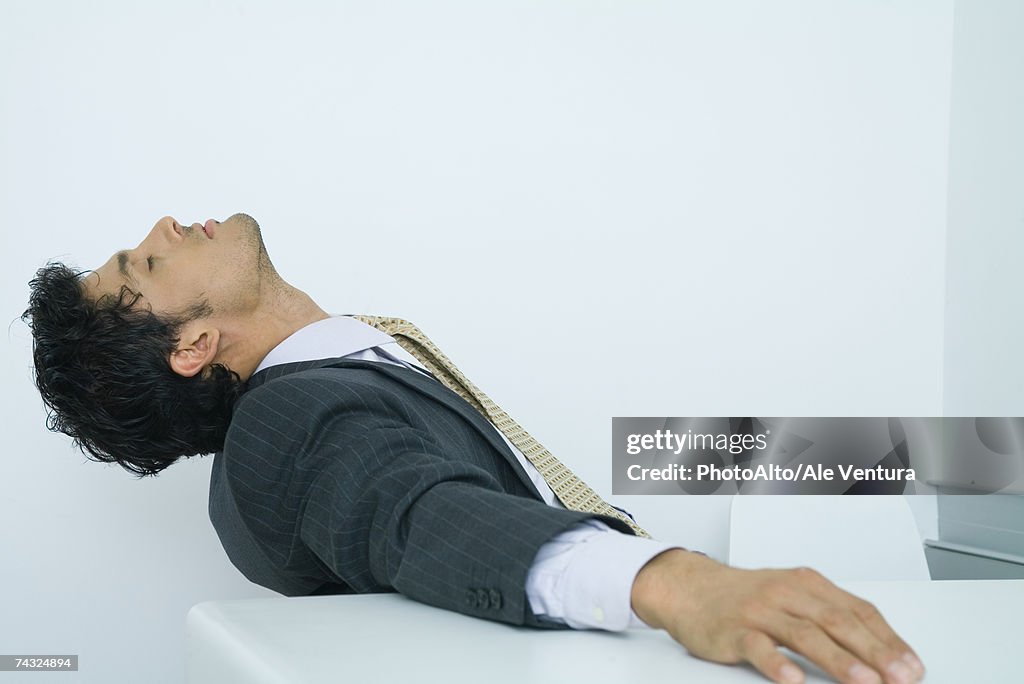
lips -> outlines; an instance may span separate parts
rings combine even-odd
[[[214,235],[214,231],[215,227],[218,223],[217,221],[211,218],[206,221],[202,228],[204,232],[209,239],[213,239]]]

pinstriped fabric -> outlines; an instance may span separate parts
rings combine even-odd
[[[235,408],[223,451],[215,457],[211,479],[210,518],[230,559],[250,580],[286,595],[361,593],[395,590],[425,603],[487,619],[546,628],[566,628],[532,614],[524,588],[532,561],[545,543],[582,520],[597,517],[626,535],[631,531],[619,519],[546,506],[487,420],[441,384],[416,371],[369,361],[330,359],[271,368],[254,376]]]
[[[562,503],[570,510],[596,513],[617,518],[629,525],[638,536],[651,537],[648,533],[636,524],[631,518],[607,503],[591,488],[562,463],[467,378],[420,329],[410,322],[394,317],[358,315],[353,317],[395,338],[396,342],[423,364],[447,387],[458,394],[492,422],[524,455],[537,469]]]

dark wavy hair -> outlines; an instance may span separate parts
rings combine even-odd
[[[178,343],[181,326],[192,319],[210,315],[209,303],[203,301],[177,316],[158,315],[144,307],[135,307],[140,295],[123,286],[118,294],[105,294],[94,301],[86,297],[80,273],[57,261],[40,268],[30,283],[29,306],[21,318],[32,328],[35,383],[48,410],[47,428],[70,436],[90,460],[117,464],[140,477],[156,474],[180,458],[221,450],[233,407],[245,386],[236,373],[216,363],[193,377],[183,377],[172,370],[168,359]]]

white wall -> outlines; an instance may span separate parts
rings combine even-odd
[[[1024,314],[1019,300],[1024,288],[1024,132],[1024,44],[1020,39],[1024,21],[1024,4],[1010,0],[957,3],[953,56],[946,281],[944,410],[947,415],[988,416],[1024,416],[1024,363],[1020,362],[1024,341]]]
[[[1024,320],[1019,301],[1024,285],[1024,131],[1019,123],[1024,119],[1024,45],[1019,38],[1024,27],[1024,4],[1011,0],[988,0],[956,3],[951,98],[950,160],[948,193],[943,408],[946,415],[987,416],[1024,416],[1024,367],[1019,356],[1024,344]],[[983,497],[975,497],[976,510],[992,504]]]
[[[158,217],[169,212],[188,222],[245,211],[259,219],[278,271],[336,313],[394,313],[418,322],[469,376],[600,491],[610,491],[609,422],[614,415],[939,415],[942,410],[944,266],[953,2],[577,2],[292,3],[193,0],[141,6],[134,3],[21,2],[0,4],[0,220],[3,226],[2,310],[10,322],[24,309],[29,277],[49,257],[95,267],[117,248],[134,245]],[[2,650],[80,653],[83,672],[59,681],[178,681],[184,612],[196,601],[259,594],[228,565],[205,516],[208,459],[175,466],[157,479],[137,482],[121,471],[84,461],[62,436],[48,434],[30,375],[30,343],[23,325],[13,323],[0,357],[8,446],[0,467],[4,557],[0,570],[5,616],[0,622]],[[619,497],[656,535],[724,555],[728,497]]]

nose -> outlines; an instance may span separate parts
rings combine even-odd
[[[165,226],[165,230],[169,228],[172,232],[172,236],[178,238],[182,237],[184,233],[183,227],[178,223],[174,217],[166,216],[158,223]]]

